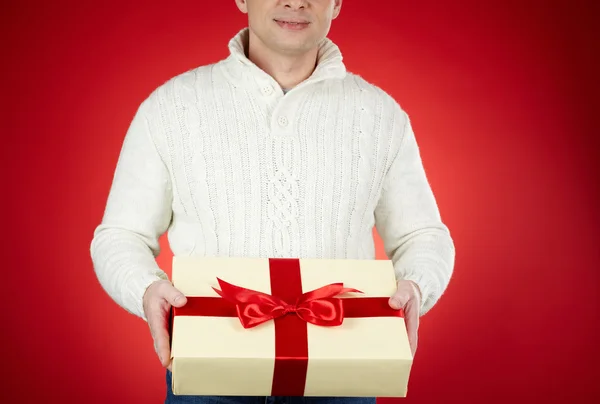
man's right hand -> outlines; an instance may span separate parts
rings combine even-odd
[[[169,315],[171,306],[177,307],[181,307],[186,304],[187,300],[183,294],[173,286],[171,282],[167,280],[160,280],[151,284],[147,289],[143,298],[143,307],[154,343],[154,347],[160,361],[163,366],[171,370],[169,325]]]

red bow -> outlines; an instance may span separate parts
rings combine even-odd
[[[333,283],[303,294],[292,304],[272,295],[236,286],[217,278],[221,290],[213,288],[220,296],[235,304],[238,316],[244,328],[251,328],[270,320],[290,313],[294,313],[307,322],[322,326],[338,326],[342,324],[344,317],[343,307],[341,299],[334,297],[340,294],[348,292],[363,293],[359,290],[343,287],[343,283]]]

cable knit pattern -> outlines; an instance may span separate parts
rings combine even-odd
[[[293,138],[276,137],[273,142],[273,155],[266,158],[273,162],[274,171],[269,182],[267,205],[273,239],[275,257],[291,256],[291,243],[292,235],[298,234],[298,201],[299,197],[297,179],[297,174],[293,169],[293,163],[297,154],[297,146]]]
[[[387,256],[394,262],[397,278],[416,281],[424,296],[420,314],[425,314],[439,299],[449,283],[454,264],[454,245],[448,229],[443,223],[427,178],[408,116],[389,94],[346,70],[339,48],[327,38],[321,45],[316,69],[309,78],[284,94],[276,82],[246,57],[247,29],[241,30],[229,43],[230,55],[219,62],[189,70],[161,84],[140,104],[126,133],[101,224],[96,227],[91,244],[91,256],[99,282],[114,301],[126,310],[144,319],[142,296],[153,281],[168,278],[156,263],[160,236],[166,232],[174,255],[364,259],[375,259],[374,226],[382,238]]]

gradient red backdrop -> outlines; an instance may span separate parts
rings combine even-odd
[[[427,171],[444,219],[451,230],[457,247],[455,274],[445,295],[421,323],[419,345],[406,401],[412,403],[560,403],[594,402],[599,393],[600,229],[597,112],[599,39],[593,18],[600,14],[593,2],[501,1],[347,1],[329,36],[341,47],[348,68],[390,92],[411,115]],[[124,134],[139,103],[157,86],[174,75],[227,56],[227,42],[246,22],[232,0],[148,1],[8,1],[2,14],[4,85],[3,131],[5,174],[3,197],[7,202],[3,260],[4,286],[2,402],[161,403],[165,393],[164,373],[154,353],[147,325],[116,306],[98,285],[90,260],[89,247],[94,227],[99,224]],[[160,263],[170,273],[170,253],[165,237]],[[378,258],[385,258],[379,243]]]

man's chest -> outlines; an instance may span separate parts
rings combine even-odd
[[[327,90],[297,92],[291,91],[284,96],[277,96],[272,90],[256,93],[228,88],[219,90],[205,87],[200,101],[197,91],[175,97],[161,125],[166,128],[163,156],[167,158],[175,193],[176,205],[187,211],[202,209],[207,206],[224,212],[254,204],[265,206],[284,220],[286,216],[301,214],[340,214],[348,217],[357,212],[368,212],[374,209],[389,160],[390,138],[382,122],[381,108],[376,104],[364,102],[359,93],[352,92],[349,96],[334,96]]]

